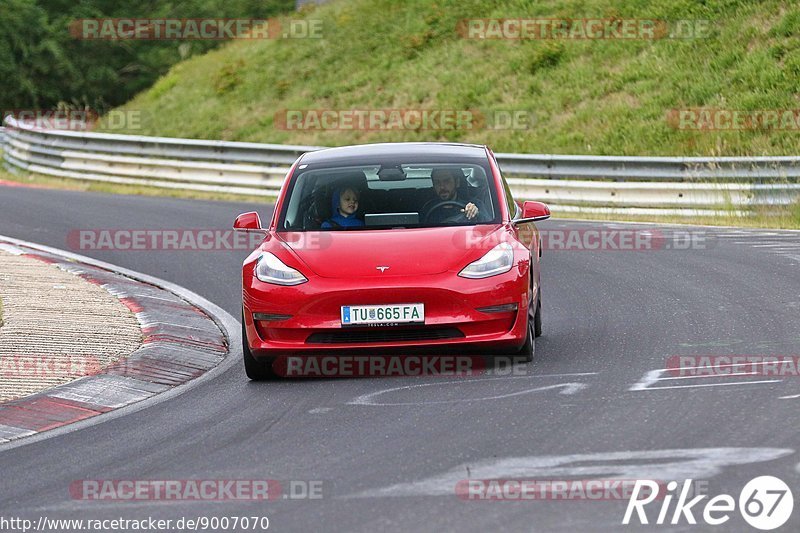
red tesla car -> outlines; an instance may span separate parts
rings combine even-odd
[[[306,153],[294,163],[282,187],[269,225],[263,228],[257,212],[239,215],[233,229],[264,232],[266,238],[243,263],[243,341],[245,370],[251,380],[273,376],[272,362],[279,356],[426,352],[513,353],[532,360],[536,336],[541,335],[540,238],[534,222],[550,218],[549,208],[541,202],[515,202],[491,150],[484,146],[446,143],[397,143],[341,147]]]

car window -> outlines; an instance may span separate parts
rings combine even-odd
[[[311,166],[300,168],[293,175],[278,225],[279,229],[295,231],[334,230],[364,230],[403,227],[431,227],[451,225],[472,225],[499,222],[497,194],[490,179],[488,165],[473,162],[457,163],[412,163],[395,162],[379,165],[327,167]],[[470,218],[462,211],[469,202],[477,206],[477,215]],[[349,201],[349,205],[341,205],[343,197]]]
[[[509,185],[504,177],[502,177],[502,181],[504,189],[505,196],[508,208],[511,218],[515,218],[518,213],[519,208],[514,199]]]
[[[519,210],[518,206],[515,201],[509,185],[507,181],[503,175],[502,176],[502,171],[500,171],[501,175],[502,185],[503,185],[505,198],[509,213],[511,218],[515,218],[517,215]],[[491,155],[493,159],[494,163],[498,170],[501,169],[494,154]]]

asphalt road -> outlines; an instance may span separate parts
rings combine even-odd
[[[239,363],[218,377],[166,402],[68,434],[0,452],[0,517],[97,519],[268,516],[275,531],[440,531],[444,530],[603,531],[639,528],[620,525],[628,501],[466,501],[455,496],[454,484],[466,478],[563,480],[597,478],[698,479],[711,495],[731,494],[736,500],[747,480],[764,475],[781,477],[800,497],[800,377],[737,376],[656,381],[671,355],[800,355],[800,233],[695,229],[705,244],[689,250],[626,251],[546,250],[543,260],[544,334],[537,342],[536,360],[524,375],[463,378],[389,378],[249,383]],[[270,206],[0,187],[0,234],[67,249],[70,230],[94,228],[229,228],[238,212],[256,209],[266,220]],[[70,498],[69,484],[81,479],[262,479],[323,481],[323,499],[265,502],[83,501]],[[177,283],[205,297],[239,317],[239,267],[247,251],[76,251]],[[753,531],[735,510],[724,526],[661,525],[641,528],[668,531]],[[633,227],[552,220],[540,225],[546,230]],[[799,509],[781,530],[800,530]],[[661,503],[646,507],[650,521],[655,521]],[[693,509],[701,525],[704,500]]]

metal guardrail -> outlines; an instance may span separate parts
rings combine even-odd
[[[574,211],[643,214],[700,215],[734,212],[752,206],[786,205],[800,198],[800,157],[702,158],[582,156],[529,154],[496,154],[498,161],[517,197],[543,200],[566,212]],[[323,148],[315,146],[295,146],[153,137],[38,129],[7,117],[5,132],[0,134],[6,166],[39,174],[75,179],[272,197],[276,195],[290,166],[302,153]]]
[[[600,178],[663,181],[688,181],[728,179],[732,180],[795,179],[800,178],[800,157],[670,157],[590,156],[522,154],[497,154],[498,161],[505,172],[557,179],[571,178],[595,179]]]

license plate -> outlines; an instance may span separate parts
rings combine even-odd
[[[420,303],[413,304],[399,304],[377,305],[353,306],[341,306],[341,322],[343,326],[360,325],[392,325],[414,323],[424,323],[424,304]]]

